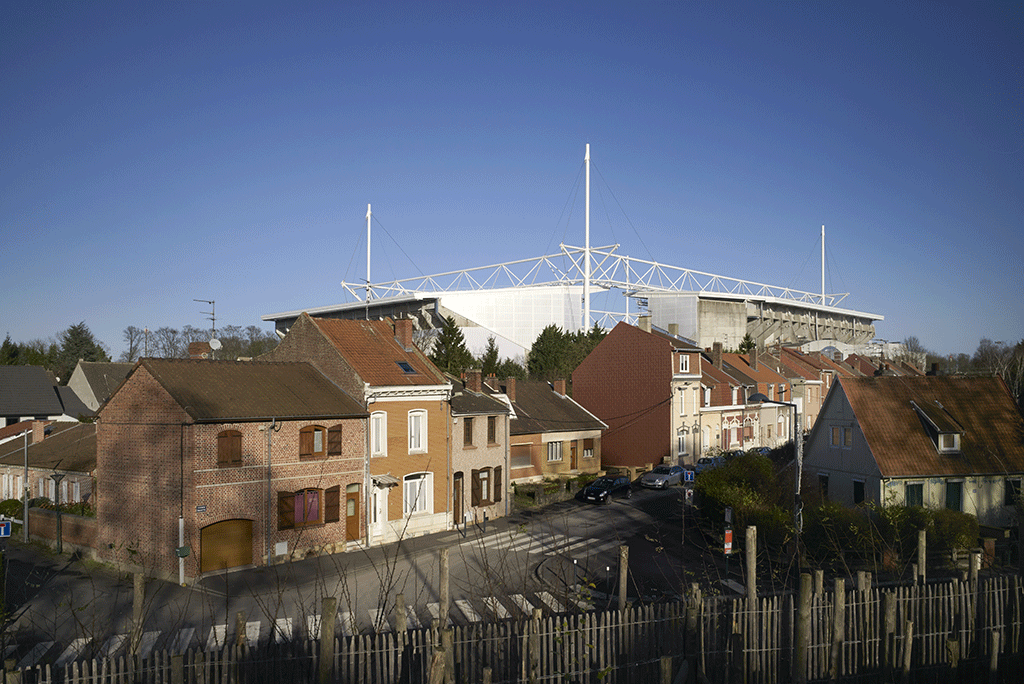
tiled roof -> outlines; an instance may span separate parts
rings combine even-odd
[[[393,323],[389,320],[356,320],[311,318],[315,325],[336,348],[365,382],[372,386],[435,385],[447,384],[447,379],[414,344],[408,352],[396,341]],[[405,372],[399,362],[408,364],[412,372]]]
[[[718,384],[723,384],[731,386],[740,386],[744,384],[744,380],[735,378],[726,371],[713,365],[712,363],[706,363],[701,365],[703,373],[710,377]]]
[[[729,353],[723,353],[723,361],[728,363],[746,376],[757,382],[773,384],[782,383],[786,382],[786,378],[774,371],[771,367],[759,361],[757,371],[750,366],[748,355]]]
[[[30,434],[27,454],[30,467],[86,473],[92,472],[96,465],[96,438],[95,423],[54,422],[46,427],[51,432],[41,442],[33,444]],[[23,442],[19,439],[0,444],[0,463],[7,465],[24,465],[25,454]]]
[[[510,411],[504,402],[494,398],[485,392],[477,393],[467,388],[466,383],[462,380],[447,376],[448,380],[452,383],[453,389],[450,401],[452,415],[489,415],[506,414]]]
[[[807,356],[797,351],[786,348],[782,348],[780,352],[779,361],[783,367],[787,369],[796,376],[799,376],[809,380],[821,380],[819,369],[807,361]]]
[[[366,416],[365,408],[311,365],[304,362],[250,362],[147,358],[138,363],[145,367],[194,420],[201,422],[220,422],[254,420],[343,417]]]
[[[64,412],[52,378],[42,366],[15,366],[1,365],[0,370],[0,416],[58,416]]]
[[[79,366],[86,381],[92,390],[96,400],[101,404],[112,395],[134,366],[134,363],[100,362],[91,362],[79,361]]]
[[[74,418],[95,416],[95,412],[88,408],[71,387],[63,386],[57,386],[57,391],[63,407],[63,413]]]
[[[946,476],[1024,472],[1024,419],[1001,379],[940,376],[896,377],[881,376],[868,378],[841,378],[838,383],[848,400],[883,477]],[[941,430],[954,430],[957,425],[962,427],[959,453],[940,455],[921,417],[911,402],[937,421]]]
[[[837,363],[820,352],[816,352],[807,356],[813,359],[824,369],[831,370],[837,375],[841,377],[861,377],[863,374],[844,364]]]
[[[515,393],[516,399],[512,404],[515,416],[510,422],[510,434],[519,435],[604,429],[608,426],[569,397],[556,393],[548,382],[517,379]],[[491,391],[498,393],[505,393],[505,384],[498,387],[490,387]]]

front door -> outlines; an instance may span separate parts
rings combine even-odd
[[[380,537],[383,533],[384,525],[387,519],[387,505],[388,487],[373,487],[373,499],[371,509],[371,516],[370,533],[372,537]]]
[[[573,471],[577,469],[577,440],[570,441],[570,467]]]
[[[360,537],[360,518],[359,514],[360,488],[360,484],[349,484],[346,489],[346,541],[357,541]]]
[[[455,472],[453,480],[453,519],[455,524],[458,525],[463,521],[463,472]]]

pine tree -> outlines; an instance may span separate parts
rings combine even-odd
[[[444,318],[444,323],[439,334],[436,338],[429,358],[441,371],[458,376],[473,365],[474,360],[466,345],[464,335],[452,316]]]
[[[96,340],[84,321],[73,325],[58,335],[59,349],[53,370],[62,384],[66,385],[79,360],[94,362],[108,362],[110,359],[102,345]]]
[[[12,342],[9,333],[0,347],[0,365],[19,365],[20,348],[17,344]]]
[[[499,364],[499,353],[494,336],[488,338],[487,346],[480,360],[483,377],[488,377],[492,375],[496,375]]]

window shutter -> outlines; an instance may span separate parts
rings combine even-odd
[[[237,465],[241,464],[241,433],[234,430],[225,430],[218,434],[218,466]]]
[[[342,455],[342,446],[343,442],[342,437],[342,425],[339,424],[330,428],[328,432],[328,455],[333,456],[338,456]]]
[[[494,490],[493,501],[496,503],[502,500],[503,479],[502,474],[502,467],[500,466],[494,468],[494,473],[493,492]]]
[[[325,490],[324,513],[324,523],[337,522],[340,520],[340,486],[336,485]]]
[[[278,493],[278,504],[279,530],[294,528],[294,518],[295,496],[293,492],[282,491]]]
[[[480,471],[474,468],[471,472],[472,476],[471,481],[471,504],[475,507],[480,506],[481,500],[481,484],[479,475]]]
[[[309,428],[304,428],[300,433],[300,458],[308,458],[312,456],[313,452],[313,431]]]

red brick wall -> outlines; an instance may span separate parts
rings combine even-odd
[[[60,523],[62,536],[64,543],[84,548],[95,548],[97,529],[97,519],[64,513],[62,513]],[[39,508],[30,508],[29,513],[29,531],[31,537],[54,542],[57,538],[57,511]]]
[[[601,438],[601,466],[637,467],[655,463],[672,454],[671,417],[671,399],[672,355],[670,345],[659,338],[624,323],[619,323],[580,365],[573,374],[573,398],[610,426]]]
[[[311,363],[360,403],[364,403],[364,387],[363,382],[334,346],[306,316],[300,316],[293,325],[286,336],[274,350],[260,357],[260,360],[273,361],[301,361]]]

